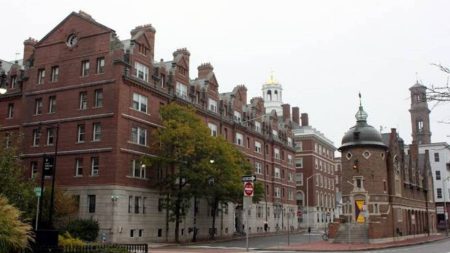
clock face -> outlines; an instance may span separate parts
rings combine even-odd
[[[69,35],[66,41],[66,45],[71,48],[75,46],[76,45],[78,41],[78,37],[74,34],[70,34],[72,35]]]

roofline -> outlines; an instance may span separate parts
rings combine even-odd
[[[341,146],[337,150],[342,152],[345,149],[352,147],[376,147],[388,150],[388,146],[384,145],[386,144],[381,144],[378,142],[366,141],[362,141],[364,142],[351,142]]]

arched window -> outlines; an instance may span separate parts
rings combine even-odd
[[[272,101],[272,94],[271,90],[268,90],[267,93],[267,99],[268,101]]]
[[[275,89],[274,94],[275,99],[273,100],[278,101],[279,100],[278,95],[278,91],[276,90]]]

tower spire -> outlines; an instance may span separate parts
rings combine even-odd
[[[359,97],[359,103],[360,101],[359,109],[355,116],[357,122],[366,122],[368,115],[364,110],[362,104],[362,98],[361,93],[360,91],[358,95]]]

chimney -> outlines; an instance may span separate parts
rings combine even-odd
[[[154,58],[154,53],[155,35],[156,31],[154,27],[150,24],[144,24],[146,25],[138,26],[137,26],[133,29],[130,32],[132,39],[137,33],[142,31],[146,36],[149,41],[150,47],[150,53],[149,51],[152,61]]]
[[[24,49],[23,58],[23,62],[24,66],[26,64],[29,59],[30,61],[30,59],[33,54],[35,49],[35,45],[36,45],[38,41],[30,37],[28,39],[24,41]]]
[[[308,126],[309,124],[308,114],[306,113],[302,113],[301,116],[301,120],[302,126]]]
[[[299,119],[299,113],[300,115],[299,107],[292,107],[292,121],[298,124],[300,124]]]
[[[174,52],[173,53],[174,60],[178,57],[182,55],[185,56],[185,59],[188,66],[189,66],[189,64],[190,52],[185,48],[182,48],[178,49]]]
[[[212,72],[213,72],[213,66],[209,63],[204,63],[199,66],[198,67],[198,78],[204,79],[205,78]]]
[[[290,104],[284,104],[282,105],[282,109],[283,117],[284,121],[287,121],[291,119],[290,110]]]

